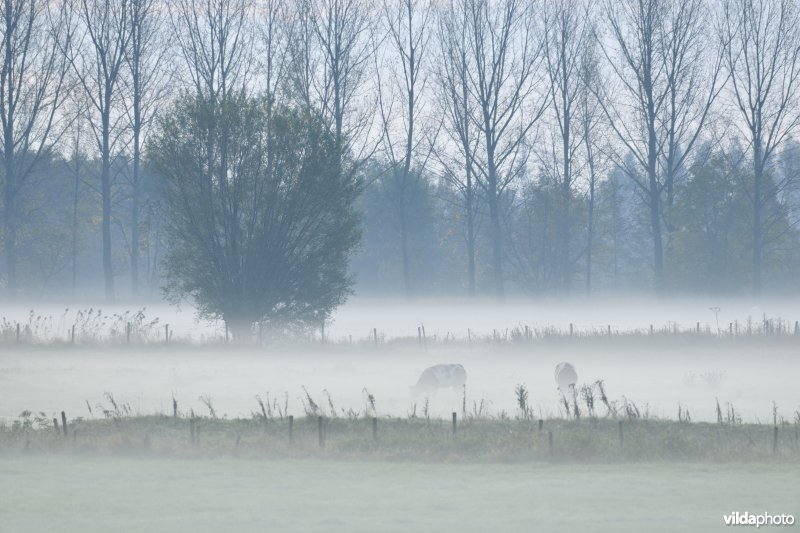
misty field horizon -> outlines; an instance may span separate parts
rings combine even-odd
[[[86,337],[78,328],[74,347],[69,343],[70,325],[78,310],[69,311],[63,323],[41,328],[41,339],[24,337],[17,345],[14,326],[7,327],[0,367],[5,400],[0,418],[9,421],[25,410],[52,412],[66,410],[70,416],[90,417],[87,407],[102,403],[107,392],[144,415],[170,412],[171,397],[177,398],[183,410],[208,414],[200,398],[211,397],[218,412],[233,417],[247,416],[257,408],[255,396],[286,399],[293,413],[300,415],[304,386],[319,404],[327,404],[326,394],[343,410],[363,410],[365,389],[374,395],[380,415],[404,416],[423,399],[414,400],[408,390],[426,367],[440,363],[461,363],[468,371],[465,391],[442,390],[430,399],[431,411],[443,417],[481,400],[491,413],[516,414],[514,388],[521,383],[530,389],[530,402],[538,417],[565,416],[552,374],[554,366],[564,360],[577,366],[579,386],[602,380],[613,399],[628,398],[655,417],[676,418],[679,407],[699,421],[716,420],[716,405],[731,405],[746,422],[772,421],[774,404],[783,418],[792,422],[800,406],[796,391],[798,338],[791,315],[796,309],[791,300],[775,300],[755,309],[748,300],[640,299],[583,302],[541,301],[497,303],[452,301],[428,302],[357,300],[345,305],[326,325],[324,344],[319,330],[292,339],[257,339],[226,343],[224,324],[198,320],[189,308],[150,307],[144,310],[146,323],[159,319],[146,336],[126,341],[124,320],[116,319],[113,336],[105,322],[124,314],[106,306]],[[170,325],[170,344],[164,344],[164,325]],[[26,324],[28,312],[19,307],[17,317]],[[773,333],[763,330],[766,323],[772,324]],[[680,325],[669,318],[682,317]],[[52,310],[56,318],[65,312]]]

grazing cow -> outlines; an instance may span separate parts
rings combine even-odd
[[[457,389],[463,387],[466,382],[466,372],[464,368],[461,364],[438,364],[425,369],[422,373],[416,385],[410,387],[411,392],[414,397],[433,394],[440,389],[448,388]]]
[[[555,378],[559,391],[566,396],[570,395],[570,397],[575,389],[577,379],[577,374],[574,367],[570,363],[562,362],[555,366]]]

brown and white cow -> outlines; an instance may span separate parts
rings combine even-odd
[[[555,378],[559,391],[565,396],[569,398],[573,395],[577,381],[577,374],[574,367],[570,363],[562,362],[557,365],[555,369]]]
[[[438,364],[425,369],[422,373],[416,384],[410,388],[412,396],[416,397],[433,394],[438,390],[447,388],[458,389],[465,385],[467,376],[464,367],[460,364]]]

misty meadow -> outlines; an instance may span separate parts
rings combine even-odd
[[[791,0],[1,0],[0,16],[0,531],[642,531],[714,531],[741,517],[792,525],[800,510],[800,284],[800,3]]]

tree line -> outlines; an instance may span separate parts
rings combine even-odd
[[[795,0],[606,0],[599,2],[504,0],[3,0],[0,6],[0,102],[2,177],[2,281],[7,301],[52,290],[75,294],[100,279],[107,299],[167,289],[168,296],[204,302],[209,314],[246,315],[243,324],[303,303],[290,314],[310,321],[325,315],[356,287],[366,293],[505,295],[507,291],[558,294],[617,290],[759,292],[789,286],[800,272],[799,218],[800,147],[794,139],[800,119],[800,14]]]

